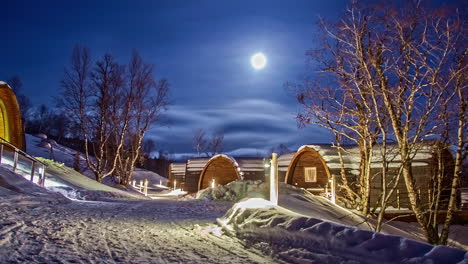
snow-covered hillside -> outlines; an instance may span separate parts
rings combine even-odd
[[[55,159],[57,162],[65,164],[68,167],[72,168],[75,160],[76,151],[68,148],[56,143],[52,143],[53,151],[53,155],[48,144],[41,144],[44,140],[41,138],[32,135],[26,134],[27,148],[27,152],[32,155],[38,157],[42,157],[48,159]],[[159,185],[167,185],[167,178],[161,176],[154,172],[139,168],[137,168],[133,175],[133,179],[137,181],[138,184],[140,180],[148,179],[149,185],[155,187]],[[80,167],[83,171],[82,170],[82,174],[87,176],[93,179],[94,177],[93,173],[87,168],[85,159],[83,153],[80,153]],[[110,176],[104,179],[103,183],[111,186],[115,185]],[[45,146],[47,147],[40,147]]]

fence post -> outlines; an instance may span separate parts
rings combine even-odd
[[[13,172],[17,172],[16,171],[18,160],[18,153],[17,149],[15,149],[14,156]]]
[[[41,180],[40,185],[43,187],[45,184],[45,167],[42,163],[42,169],[40,171],[40,182]]]
[[[336,204],[336,176],[334,174],[330,175],[332,176],[331,187],[331,202],[335,204]]]
[[[31,176],[30,181],[33,181],[34,177],[35,165],[35,161],[32,161],[32,163]]]
[[[148,181],[146,178],[144,181],[144,195],[147,196],[148,192]]]

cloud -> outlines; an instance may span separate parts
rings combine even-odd
[[[263,99],[247,99],[234,101],[233,103],[214,107],[186,106],[178,105],[173,107],[167,112],[166,116],[170,121],[168,126],[158,127],[152,130],[148,135],[156,140],[159,147],[167,147],[169,151],[177,153],[192,153],[192,141],[194,132],[201,127],[209,134],[219,131],[223,131],[225,135],[224,152],[239,156],[255,156],[259,153],[263,154],[272,147],[284,144],[293,149],[305,144],[325,142],[330,142],[329,138],[323,129],[318,128],[298,129],[295,119],[294,107],[289,106]]]

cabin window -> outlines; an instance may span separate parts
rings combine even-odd
[[[317,182],[317,171],[316,167],[304,167],[304,172],[305,182]]]

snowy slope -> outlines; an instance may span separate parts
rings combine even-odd
[[[71,202],[61,194],[46,189],[41,187],[34,183],[29,181],[20,175],[11,171],[11,170],[2,166],[0,168],[0,203],[5,203],[6,200],[15,201],[19,203],[23,203],[27,200],[32,200],[37,203],[45,203],[49,204],[66,203]]]
[[[27,152],[32,155],[38,157],[42,157],[48,159],[55,158],[55,161],[62,163],[71,168],[73,167],[76,151],[63,146],[59,144],[53,144],[53,156],[49,148],[40,147],[42,139],[32,135],[26,134],[27,148]],[[135,170],[132,178],[138,181],[141,180],[148,179],[149,183],[149,186],[155,186],[160,184],[167,185],[167,178],[161,176],[154,172],[139,168]],[[80,167],[85,169],[84,170],[83,174],[91,178],[95,177],[92,172],[86,168],[86,160],[85,162],[84,154],[80,153]],[[110,177],[104,179],[103,183],[113,186],[114,184]]]

